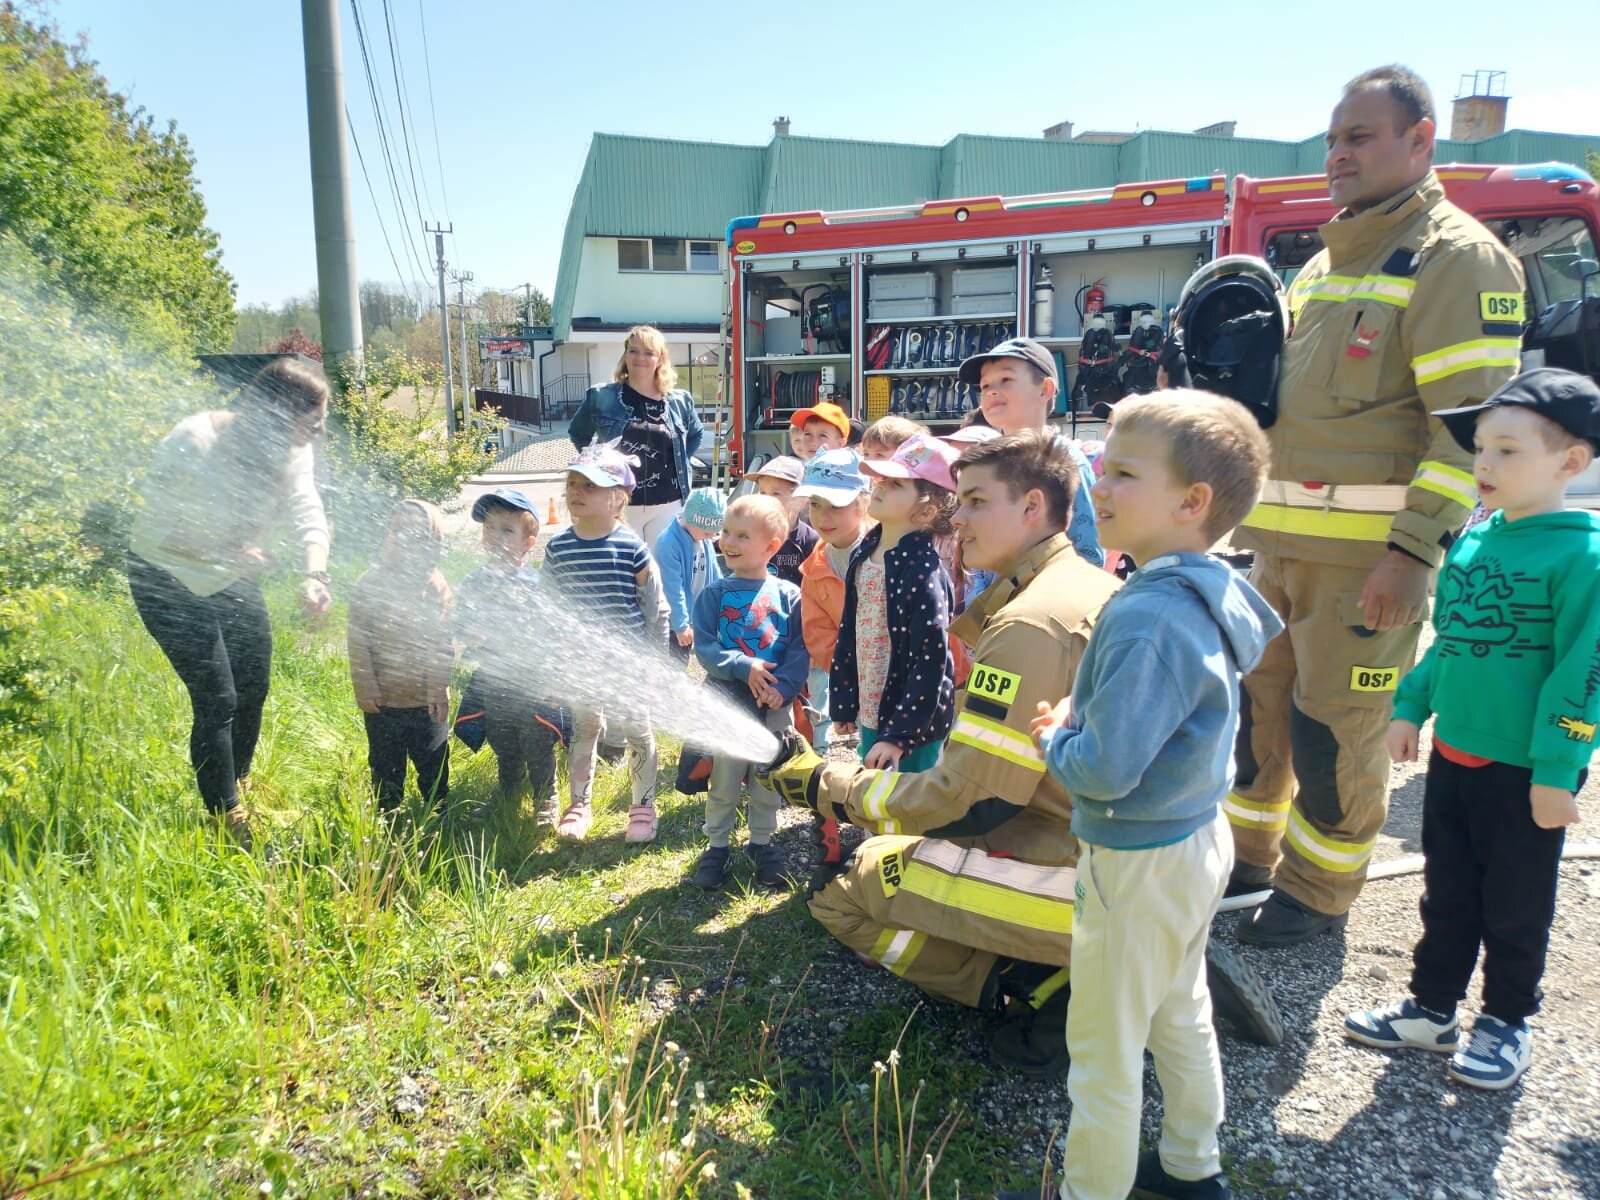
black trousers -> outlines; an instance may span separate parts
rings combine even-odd
[[[198,597],[173,575],[133,554],[127,559],[130,590],[139,615],[187,689],[193,713],[189,755],[204,805],[212,812],[223,812],[238,805],[236,781],[249,774],[269,687],[272,646],[270,623],[260,588],[253,580],[241,579],[211,596]]]
[[[407,760],[416,768],[419,789],[426,801],[442,802],[449,792],[449,764],[448,723],[434,720],[425,706],[417,708],[380,708],[376,714],[363,713],[368,737],[372,785],[382,811],[394,811],[403,801]]]
[[[556,765],[555,749],[560,739],[557,730],[536,712],[528,700],[508,689],[504,690],[490,686],[485,693],[486,708],[485,725],[486,739],[496,756],[500,789],[503,797],[510,802],[519,796],[524,778],[528,781],[536,805],[543,804],[555,797]]]
[[[1565,830],[1542,830],[1532,819],[1530,801],[1531,769],[1495,763],[1475,768],[1456,765],[1435,749],[1427,767],[1421,839],[1425,856],[1425,890],[1420,905],[1424,934],[1415,949],[1411,992],[1424,1008],[1451,1014],[1466,993],[1481,945],[1484,958],[1483,1012],[1515,1025],[1538,1010]]]

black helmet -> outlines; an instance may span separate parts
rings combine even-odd
[[[1246,255],[1227,255],[1201,267],[1186,282],[1178,301],[1177,334],[1193,387],[1233,398],[1247,406],[1263,428],[1270,427],[1276,418],[1278,374],[1282,349],[1290,324],[1283,285],[1265,259]]]

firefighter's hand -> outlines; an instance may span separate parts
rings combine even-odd
[[[1411,721],[1400,719],[1395,719],[1390,722],[1386,736],[1386,745],[1391,761],[1398,763],[1415,762],[1418,755],[1418,746],[1419,726]]]
[[[1360,597],[1366,629],[1376,631],[1385,631],[1420,622],[1425,613],[1431,567],[1400,551],[1390,550],[1368,576]]]
[[[756,779],[759,784],[775,792],[791,805],[817,811],[818,777],[825,761],[798,732],[791,730],[784,735],[782,747],[775,759],[757,770]]]
[[[1530,791],[1530,798],[1534,823],[1542,829],[1562,828],[1579,822],[1580,816],[1573,792],[1548,785],[1532,784]]]

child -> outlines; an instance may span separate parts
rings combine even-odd
[[[840,449],[821,452],[808,464],[803,482],[794,495],[808,503],[811,525],[820,538],[817,546],[802,565],[800,591],[805,604],[803,634],[810,661],[807,690],[811,709],[815,711],[812,744],[819,753],[825,753],[829,745],[831,724],[828,714],[828,680],[845,604],[845,578],[852,554],[860,544],[870,523],[867,513],[869,483],[860,471],[860,461],[852,451]]]
[[[745,477],[755,482],[758,494],[777,498],[788,517],[789,533],[771,561],[770,571],[798,587],[801,583],[800,566],[811,554],[818,542],[817,534],[810,525],[800,520],[801,506],[796,503],[794,495],[803,478],[804,466],[800,460],[789,456],[778,456]]]
[[[643,641],[663,646],[667,636],[667,607],[655,562],[642,540],[622,519],[634,481],[633,465],[612,442],[584,448],[568,465],[565,494],[571,525],[547,544],[544,566],[552,585],[594,621],[636,632]],[[637,844],[652,841],[658,828],[654,797],[658,766],[656,745],[646,711],[614,713],[629,746],[632,799],[624,841]],[[569,757],[569,803],[558,824],[557,836],[567,840],[582,840],[591,826],[594,759],[606,715],[600,711],[579,709],[574,715],[574,735]],[[617,670],[622,664],[595,664],[597,669]]]
[[[812,407],[799,410],[792,415],[790,423],[790,439],[794,454],[803,464],[810,462],[814,455],[828,450],[844,448],[851,432],[851,420],[839,405],[829,402],[823,402]]]
[[[1525,1020],[1538,1010],[1565,828],[1579,819],[1574,793],[1583,785],[1600,711],[1594,664],[1600,640],[1600,514],[1563,510],[1565,488],[1600,452],[1600,389],[1584,375],[1541,367],[1517,376],[1481,405],[1436,413],[1462,447],[1474,449],[1479,494],[1492,515],[1454,543],[1441,574],[1433,617],[1436,639],[1397,690],[1387,744],[1394,761],[1415,761],[1420,727],[1432,712],[1436,718],[1423,802],[1424,894],[1409,997],[1387,1007],[1349,1014],[1345,1036],[1371,1046],[1453,1052],[1447,1074],[1461,1084],[1496,1090],[1512,1086],[1531,1062],[1531,1034]],[[1466,1045],[1460,1045],[1455,1007],[1465,996],[1481,944],[1483,955],[1483,1007]]]
[[[858,448],[863,459],[879,460],[889,458],[899,446],[912,437],[926,434],[927,430],[915,422],[903,417],[891,415],[880,418],[865,429]]]
[[[935,764],[954,717],[953,669],[947,638],[953,589],[933,544],[933,535],[947,532],[954,507],[953,450],[933,437],[918,436],[903,443],[888,460],[862,462],[862,471],[875,479],[867,513],[879,522],[855,551],[847,571],[845,607],[830,676],[830,709],[836,735],[861,731],[860,752],[866,767],[921,771]]]
[[[360,578],[350,601],[347,632],[349,665],[357,703],[365,718],[373,789],[382,812],[395,812],[403,798],[408,756],[416,770],[419,788],[425,799],[441,804],[448,794],[449,682],[453,653],[446,621],[452,593],[436,566],[444,543],[440,510],[423,500],[407,499],[394,508],[378,563]]]
[[[780,735],[791,728],[789,707],[805,682],[807,655],[801,629],[804,614],[797,586],[768,573],[768,563],[784,540],[789,518],[776,498],[747,496],[734,500],[727,508],[721,544],[730,574],[707,587],[694,603],[695,652],[716,687],[762,718],[768,730]],[[729,853],[729,838],[736,820],[740,787],[750,780],[747,851],[761,886],[776,887],[783,883],[782,854],[770,841],[776,829],[778,798],[754,782],[754,764],[718,755],[711,768],[704,829],[710,844],[696,864],[692,880],[700,887],[715,891],[725,879]]]
[[[694,600],[703,589],[722,575],[722,567],[713,543],[722,531],[726,501],[717,490],[707,488],[691,491],[683,510],[659,537],[653,550],[659,569],[669,611],[669,625],[676,648],[687,658],[693,643],[692,616]]]
[[[1230,1193],[1219,1160],[1218,1129],[1223,1117],[1222,1077],[1205,971],[1206,935],[1231,870],[1232,839],[1221,803],[1231,785],[1239,674],[1252,668],[1281,624],[1261,596],[1207,549],[1250,511],[1265,477],[1269,445],[1246,409],[1232,400],[1191,392],[1124,399],[1107,456],[1107,473],[1091,493],[1102,535],[1146,564],[1100,611],[1069,697],[1052,709],[1040,701],[1033,731],[1050,773],[1073,797],[1072,831],[1080,841],[1067,1024],[1072,1107],[1063,1166],[1064,1194],[1121,1198],[1134,1186],[1156,1196],[1224,1197]],[[1143,1053],[1150,1047],[1165,1097],[1160,1150],[1138,1155]]]
[[[468,574],[461,584],[453,626],[466,658],[478,664],[474,679],[482,693],[486,739],[495,754],[501,798],[508,811],[516,811],[525,778],[528,782],[539,821],[553,826],[559,813],[556,792],[556,744],[561,740],[559,715],[530,699],[518,680],[522,670],[515,653],[515,638],[528,619],[532,597],[540,585],[540,575],[526,560],[538,537],[539,524],[532,500],[517,489],[500,489],[477,498],[470,516],[482,526],[482,542],[488,561]],[[473,817],[481,819],[487,812],[480,810]]]

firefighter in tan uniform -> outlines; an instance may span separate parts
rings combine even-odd
[[[1389,764],[1383,740],[1397,682],[1412,665],[1432,575],[1475,500],[1471,458],[1431,413],[1480,402],[1518,370],[1524,283],[1518,263],[1487,229],[1446,201],[1431,167],[1435,122],[1426,84],[1403,68],[1386,66],[1352,80],[1331,117],[1326,164],[1330,197],[1344,209],[1320,230],[1325,244],[1289,289],[1292,332],[1285,347],[1276,421],[1271,427],[1272,480],[1232,541],[1257,553],[1251,580],[1288,626],[1244,684],[1235,791],[1226,800],[1238,857],[1230,895],[1273,885],[1269,899],[1240,918],[1239,937],[1256,945],[1290,945],[1342,924],[1360,889],[1386,812]]]

